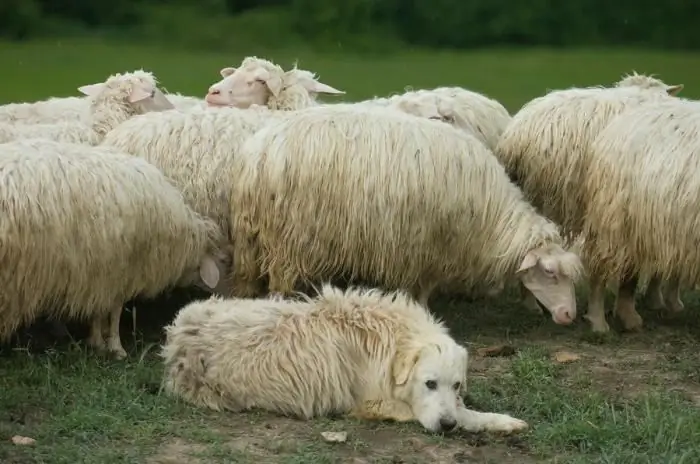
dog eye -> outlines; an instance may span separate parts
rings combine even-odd
[[[455,390],[459,390],[461,386],[461,382],[457,382],[453,385],[453,389]]]
[[[426,387],[431,390],[435,390],[437,387],[437,382],[433,380],[429,380],[425,382]]]

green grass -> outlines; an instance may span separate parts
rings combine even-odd
[[[640,308],[647,329],[642,333],[593,337],[581,320],[573,327],[556,327],[550,319],[530,314],[510,295],[484,300],[438,300],[434,307],[448,322],[456,338],[471,345],[469,400],[476,409],[509,413],[531,423],[529,432],[513,437],[463,433],[447,437],[426,435],[415,425],[376,424],[326,419],[305,423],[264,413],[220,414],[191,408],[157,392],[161,369],[155,353],[164,326],[184,300],[138,305],[137,330],[132,334],[129,312],[123,317],[122,337],[131,357],[124,363],[102,359],[85,350],[79,341],[42,349],[44,336],[26,337],[12,350],[0,351],[0,463],[104,463],[275,462],[284,463],[389,462],[580,463],[642,463],[687,464],[700,462],[700,319],[698,295],[685,295],[686,313],[670,320]],[[72,39],[19,44],[0,43],[0,61],[4,66],[0,102],[39,99],[54,95],[73,95],[77,86],[103,80],[107,74],[142,67],[153,70],[168,90],[201,96],[217,77],[220,67],[238,64],[244,55],[259,54],[287,66],[298,59],[301,67],[318,72],[324,82],[347,91],[350,100],[402,91],[407,86],[459,85],[497,97],[512,111],[549,89],[581,85],[609,84],[631,70],[657,74],[668,82],[686,84],[685,96],[700,97],[700,55],[635,51],[480,51],[461,53],[417,51],[371,56],[314,53],[304,48],[274,50],[259,44],[210,53]],[[518,351],[513,357],[481,358],[475,348],[498,343],[511,343]],[[319,432],[348,430],[350,439],[344,444],[324,444]],[[562,348],[582,356],[572,364],[557,364],[551,355]],[[30,436],[38,441],[33,446],[15,446],[8,440],[14,435]],[[579,303],[583,313],[584,294]]]
[[[0,88],[0,103],[77,94],[77,86],[104,80],[107,75],[142,67],[153,71],[168,90],[194,95],[204,95],[211,84],[220,79],[219,70],[225,66],[236,65],[247,55],[265,56],[286,67],[298,60],[300,67],[312,70],[320,75],[321,80],[347,92],[347,99],[354,100],[403,91],[406,87],[423,88],[445,85],[457,85],[487,94],[499,100],[513,112],[529,100],[553,89],[574,86],[610,84],[632,70],[656,74],[669,83],[685,83],[684,96],[700,98],[700,54],[622,50],[586,50],[565,52],[542,50],[529,51],[487,50],[469,52],[415,51],[386,54],[381,56],[363,56],[341,52],[320,54],[301,47],[277,50],[258,44],[213,53],[204,51],[190,52],[154,46],[111,44],[102,40],[56,40],[19,44],[0,42],[0,61],[3,65],[3,84]]]

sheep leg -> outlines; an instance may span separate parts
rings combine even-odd
[[[410,406],[404,402],[396,400],[367,400],[358,405],[351,411],[350,415],[358,419],[371,420],[391,420],[399,422],[406,422],[415,420],[415,417]]]
[[[483,432],[481,431],[510,433],[516,431],[524,430],[528,428],[528,424],[522,420],[503,414],[483,412],[479,412],[462,407],[459,407],[457,417],[458,426],[463,429],[470,432]]]
[[[126,358],[127,354],[121,343],[120,336],[120,319],[122,312],[122,306],[118,305],[113,308],[109,315],[109,333],[107,341],[107,347],[109,352],[117,359],[122,359]]]
[[[91,323],[91,327],[89,336],[88,340],[88,344],[97,350],[102,351],[106,348],[106,344],[103,335],[103,323],[104,319],[101,314],[92,317]]]
[[[653,275],[649,283],[645,296],[645,302],[648,307],[655,310],[661,310],[666,308],[666,304],[664,300],[664,296],[662,292],[662,283],[661,278],[657,275]]]
[[[668,308],[669,312],[674,313],[680,312],[684,310],[684,304],[681,299],[680,294],[680,282],[678,278],[671,278],[668,282],[664,292],[664,297],[668,304]]]
[[[618,318],[622,321],[624,329],[628,331],[637,331],[641,330],[643,323],[641,316],[637,312],[635,308],[635,292],[638,280],[638,274],[632,277],[623,279],[620,283],[616,302],[615,311]]]
[[[591,325],[593,332],[600,333],[608,332],[610,329],[605,316],[604,295],[605,297],[605,286],[601,283],[599,279],[591,277],[590,282],[590,289],[587,313],[583,316]]]
[[[522,299],[522,303],[525,308],[537,314],[543,314],[543,309],[540,305],[538,301],[532,292],[530,292],[520,281],[519,285],[520,289],[520,295]]]
[[[269,279],[268,290],[269,296],[273,297],[276,296],[284,297],[293,293],[294,287],[294,281],[297,279],[286,279],[284,272],[278,269],[270,269],[268,273]]]

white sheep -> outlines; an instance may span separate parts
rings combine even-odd
[[[388,97],[368,100],[358,103],[379,106],[395,107],[405,112],[419,116],[424,116],[422,108],[436,107],[440,117],[428,117],[432,119],[440,119],[460,129],[468,131],[479,139],[491,150],[495,149],[501,135],[511,120],[511,116],[505,107],[497,101],[476,92],[458,87],[440,87],[432,89],[422,89]]]
[[[591,289],[588,318],[596,331],[609,331],[604,312],[604,282],[622,277],[615,312],[627,329],[640,329],[643,321],[635,309],[634,295],[637,275],[652,272],[669,281],[668,304],[670,312],[680,312],[684,307],[678,295],[680,285],[696,285],[700,280],[700,257],[698,224],[700,220],[697,204],[700,191],[700,103],[675,99],[669,101],[646,104],[626,111],[612,121],[592,143],[590,151],[590,175],[586,177],[583,189],[589,200],[584,220],[582,254],[591,272]]]
[[[505,167],[510,176],[521,188],[527,199],[546,216],[561,225],[563,233],[569,243],[573,243],[580,233],[585,213],[585,198],[581,186],[589,171],[587,152],[592,141],[611,119],[628,108],[648,101],[661,102],[673,97],[683,89],[683,85],[667,85],[656,79],[636,74],[623,79],[612,88],[596,87],[559,90],[537,98],[524,105],[504,131],[494,153]],[[653,278],[647,293],[648,297],[655,306],[664,305],[659,290],[660,280]],[[537,307],[531,298],[526,304]]]
[[[231,173],[232,160],[240,150],[244,142],[265,124],[283,118],[291,112],[268,110],[263,107],[255,109],[211,108],[204,111],[149,113],[132,118],[107,134],[101,145],[143,158],[159,168],[182,192],[186,202],[197,212],[213,219],[218,223],[224,235],[228,236],[229,226],[231,186],[236,182]]]
[[[186,112],[195,109],[206,108],[207,105],[204,99],[196,97],[183,95],[179,93],[165,93],[166,98],[170,101],[177,110]]]
[[[43,138],[59,141],[95,145],[99,143],[106,133],[132,116],[150,111],[162,111],[174,108],[158,88],[156,79],[151,73],[140,70],[130,73],[111,75],[105,82],[78,87],[80,91],[90,98],[89,115],[85,120],[63,121],[52,124],[0,124],[0,143],[18,139]]]
[[[232,284],[236,295],[257,294],[260,284],[254,279],[268,273],[270,291],[289,294],[299,281],[318,282],[345,274],[389,287],[409,290],[425,306],[432,291],[442,283],[458,282],[469,288],[486,284],[495,284],[516,275],[552,313],[555,322],[567,324],[576,316],[574,282],[580,271],[579,257],[563,250],[557,226],[535,212],[512,183],[493,154],[473,136],[442,123],[416,118],[393,110],[349,105],[331,105],[303,110],[280,122],[265,126],[248,140],[236,157],[232,201],[233,259]]]
[[[314,74],[309,71],[294,68],[286,72],[279,66],[267,60],[255,57],[246,57],[238,68],[230,67],[223,68],[220,72],[223,79],[211,86],[205,99],[209,106],[223,106],[236,107],[244,109],[254,105],[267,107],[274,110],[297,110],[316,105],[316,96],[321,93],[325,94],[338,95],[346,93],[318,81]]]
[[[119,320],[124,302],[136,296],[153,297],[170,286],[197,284],[227,295],[225,280],[219,280],[220,272],[226,272],[226,258],[219,249],[223,239],[214,223],[200,216],[186,206],[179,191],[171,185],[159,170],[144,160],[103,148],[38,139],[11,142],[0,146],[0,201],[4,206],[3,219],[0,223],[0,241],[2,248],[0,277],[0,340],[7,339],[18,327],[45,313],[72,318],[88,318],[93,320],[89,343],[100,350],[106,347],[101,328],[108,318],[109,334],[106,348],[118,357],[126,356],[119,337]]]
[[[32,102],[10,103],[0,106],[0,123],[37,124],[52,124],[71,121],[84,121],[89,117],[90,99],[86,97],[69,96],[71,97],[52,97],[44,100]],[[187,111],[193,108],[207,106],[203,99],[182,95],[178,93],[173,94],[165,93],[166,97],[177,110]]]
[[[0,123],[13,123],[17,122],[25,124],[50,123],[56,123],[62,121],[78,121],[84,118],[89,106],[83,97],[72,96],[68,97],[52,97],[44,100],[32,102],[24,102],[10,103],[0,106]]]

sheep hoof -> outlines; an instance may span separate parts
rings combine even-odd
[[[637,314],[633,314],[628,317],[621,319],[624,330],[630,332],[640,332],[643,327],[643,321],[641,317]]]
[[[684,303],[681,301],[671,301],[671,302],[668,307],[668,312],[671,314],[679,313],[685,310]]]
[[[593,318],[588,315],[582,316],[589,322],[591,326],[591,330],[595,333],[607,333],[611,330],[605,318]]]
[[[127,355],[126,351],[122,348],[123,349],[114,350],[110,350],[110,353],[114,359],[118,360],[122,360],[126,358],[128,356]]]

